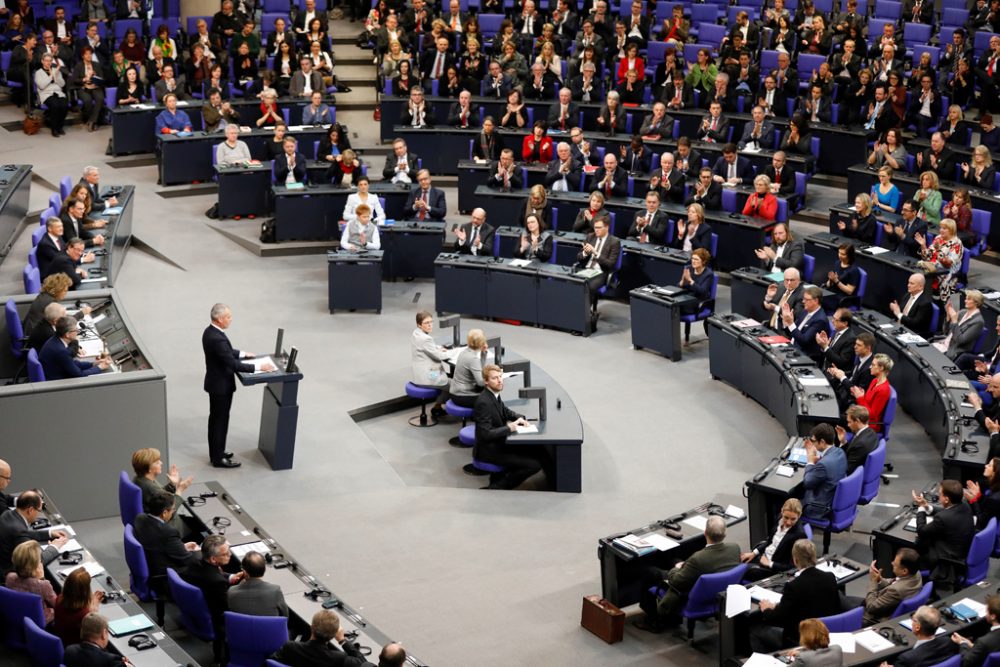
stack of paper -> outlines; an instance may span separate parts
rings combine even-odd
[[[855,634],[848,632],[843,632],[841,633],[830,633],[829,638],[831,646],[836,645],[841,647],[843,653],[854,653],[856,650]]]
[[[75,539],[70,539],[58,550],[60,554],[70,552],[83,550],[83,546]]]
[[[817,564],[817,569],[831,573],[839,580],[852,575],[855,571],[845,567],[842,565],[835,565],[828,561],[824,561]]]
[[[63,577],[67,577],[72,572],[82,567],[94,578],[104,572],[105,568],[98,563],[93,561],[78,565],[75,565],[59,570],[58,574]]]
[[[888,249],[877,246],[870,246],[863,251],[873,255],[877,255],[885,253],[890,251]]]
[[[754,653],[744,662],[743,667],[784,667],[785,663],[770,654],[758,653]]]
[[[855,634],[854,637],[856,644],[872,653],[879,653],[891,649],[896,645],[893,642],[883,637],[874,630],[868,630]]]
[[[686,519],[682,522],[700,531],[704,531],[706,527],[707,523],[707,518],[701,515],[697,515]]]
[[[266,554],[270,552],[270,550],[264,542],[260,541],[231,547],[231,552],[233,556],[239,560],[251,552],[256,552],[262,554]]]
[[[767,600],[776,604],[781,602],[782,595],[773,590],[767,589],[757,585],[753,585],[749,590],[751,599],[758,602]]]

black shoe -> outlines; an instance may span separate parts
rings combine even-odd
[[[658,623],[653,623],[649,621],[648,616],[633,622],[633,626],[641,630],[655,634],[662,634],[666,629],[664,626]]]
[[[431,411],[431,416],[435,418],[441,418],[447,415],[446,411],[442,408],[438,407],[434,407]]]
[[[222,455],[224,459],[232,459],[234,455],[233,452],[226,451]]]
[[[213,467],[218,468],[237,468],[241,466],[241,462],[230,460],[224,459],[221,461],[211,463]]]

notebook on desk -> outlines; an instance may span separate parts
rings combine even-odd
[[[153,622],[144,614],[139,614],[125,618],[109,621],[108,626],[110,632],[113,636],[118,637],[143,631],[154,626]]]

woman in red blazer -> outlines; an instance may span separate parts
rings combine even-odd
[[[754,182],[755,192],[748,197],[743,211],[743,215],[758,217],[771,221],[776,219],[778,204],[777,198],[770,191],[770,179],[766,176],[761,174],[755,177]]]
[[[544,120],[536,120],[533,125],[533,129],[531,134],[525,137],[522,148],[522,158],[525,163],[541,163],[545,164],[551,161],[553,156],[553,143],[551,138],[547,136],[547,126]]]
[[[629,69],[633,69],[637,72],[639,81],[643,81],[645,77],[644,64],[643,58],[638,55],[638,45],[634,42],[629,42],[625,48],[625,54],[620,61],[617,70],[617,84],[622,84],[625,80],[626,74]]]
[[[888,376],[893,366],[893,362],[887,354],[881,353],[874,355],[871,366],[873,379],[866,391],[859,387],[852,387],[851,391],[857,405],[867,408],[869,412],[869,424],[874,431],[881,432],[884,419],[884,414],[891,392],[891,386],[888,380]]]

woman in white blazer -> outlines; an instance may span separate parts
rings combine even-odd
[[[413,332],[411,346],[413,383],[418,385],[438,388],[442,390],[432,411],[433,417],[439,417],[445,414],[443,406],[447,399],[449,382],[448,367],[446,362],[447,350],[443,347],[435,343],[431,333],[433,329],[433,315],[427,311],[419,311],[416,316],[416,327]]]

